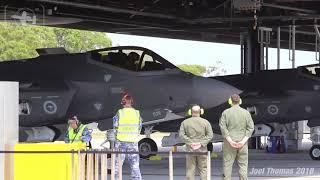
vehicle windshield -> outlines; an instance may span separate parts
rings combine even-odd
[[[144,48],[136,47],[114,47],[112,48],[108,48],[101,50],[96,50],[92,51],[92,58],[97,61],[112,65],[121,68],[126,69],[132,71],[158,71],[172,69],[176,68],[175,66],[157,54],[150,50]]]

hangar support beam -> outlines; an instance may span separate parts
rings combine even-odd
[[[260,46],[258,40],[258,30],[256,29],[250,29],[247,34],[242,34],[242,45],[241,43],[242,49],[242,62],[241,63],[243,66],[242,74],[243,72],[244,74],[257,72],[261,70],[261,59],[260,61],[261,55]]]
[[[241,34],[241,42],[240,40],[241,48],[241,73],[244,74],[250,73],[254,73],[259,71],[268,69],[268,49],[270,42],[270,36],[272,29],[270,28],[260,27],[256,29],[252,28],[246,33]]]

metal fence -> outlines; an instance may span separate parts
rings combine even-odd
[[[71,159],[70,178],[68,179],[75,180],[108,180],[108,175],[107,171],[108,163],[108,155],[111,156],[111,169],[110,180],[115,180],[115,161],[117,158],[119,162],[121,162],[121,154],[141,154],[138,152],[116,151],[96,150],[81,150],[75,151],[70,151],[0,151],[0,154],[47,154],[61,154],[59,153],[67,154],[71,154]],[[150,154],[164,155],[168,155],[168,163],[169,167],[168,174],[168,179],[173,180],[174,174],[174,155],[182,154],[185,155],[207,155],[207,180],[211,180],[211,156],[210,152],[176,152],[170,151],[168,152],[150,152]],[[122,164],[123,163],[118,163],[118,180],[122,180]]]

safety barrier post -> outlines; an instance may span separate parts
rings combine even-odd
[[[108,157],[107,159],[108,155],[109,154],[104,154],[105,156],[105,170],[104,170],[106,173],[106,180],[108,180],[108,175],[107,177],[108,173]]]
[[[172,150],[170,150],[169,153],[169,180],[173,180],[173,161]]]
[[[112,153],[111,156],[111,175],[110,179],[113,180],[115,180],[115,160],[116,156],[115,158],[115,153]]]
[[[95,159],[95,163],[94,167],[95,171],[94,178],[95,176],[95,180],[96,180],[100,179],[98,178],[99,174],[99,156],[100,154],[99,153],[95,153],[94,155]]]
[[[211,154],[209,150],[207,153],[207,180],[211,180]]]
[[[94,169],[93,155],[92,153],[88,153],[88,156],[87,156],[89,160],[88,163],[87,168],[88,166],[88,170],[89,178],[86,180],[94,180],[94,171],[93,167]]]
[[[91,180],[90,175],[90,154],[87,154],[86,152],[86,180]]]
[[[86,153],[81,153],[81,165],[82,163],[81,172],[81,176],[82,180],[85,180],[86,176],[85,177],[86,173]]]
[[[105,180],[109,179],[107,177],[107,172],[106,174],[107,170],[107,154],[102,153],[101,156],[101,180]]]
[[[119,178],[117,179],[122,180],[122,160],[120,152],[118,155],[118,174]]]
[[[71,158],[71,171],[70,176],[71,174],[71,180],[75,180],[75,169],[74,156],[74,152],[72,149]]]
[[[78,165],[77,176],[78,180],[82,180],[81,174],[82,176],[81,172],[82,174],[81,170],[82,172],[81,165],[82,167],[81,158],[80,150],[79,149],[77,155],[78,153]]]

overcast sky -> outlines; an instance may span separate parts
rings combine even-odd
[[[179,40],[162,38],[147,37],[141,36],[127,35],[108,33],[107,35],[112,39],[113,46],[122,45],[129,45],[140,46],[145,47],[154,51],[174,64],[197,64],[207,66],[214,66],[216,63],[216,61],[222,61],[222,68],[226,69],[227,74],[236,74],[240,73],[240,45],[235,45],[216,43],[212,43],[196,41]],[[296,66],[299,66],[309,64],[314,64],[318,63],[315,59],[315,52],[296,51]],[[288,50],[282,49],[281,52],[281,68],[291,68],[291,61],[289,61],[289,57]],[[269,48],[269,69],[276,69],[276,64],[277,58],[276,49]]]

